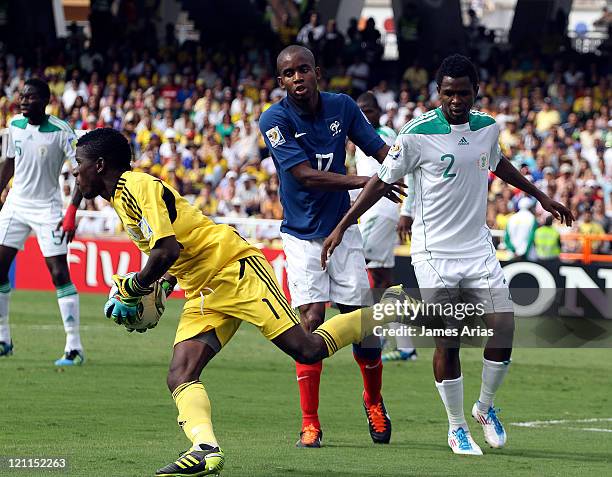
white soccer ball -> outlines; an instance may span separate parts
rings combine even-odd
[[[136,330],[147,330],[155,327],[160,319],[165,309],[166,303],[166,295],[163,289],[157,281],[153,285],[153,290],[150,294],[143,296],[138,306],[138,310],[136,320],[132,324],[125,323],[126,328],[131,331]],[[113,284],[109,293],[109,299],[118,293],[118,288]],[[128,276],[136,274],[132,272],[126,275]]]

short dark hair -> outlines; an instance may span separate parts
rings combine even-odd
[[[468,77],[476,92],[478,88],[479,78],[475,66],[470,59],[465,56],[458,54],[453,54],[445,58],[437,71],[435,79],[438,86],[440,86],[444,77],[446,76],[454,78]]]
[[[49,100],[51,95],[49,86],[46,82],[39,78],[34,77],[25,81],[24,86],[30,86],[35,88],[41,97],[47,101]]]
[[[277,59],[277,72],[279,75],[281,74],[280,67],[281,62],[284,57],[289,56],[295,54],[303,53],[312,62],[312,66],[316,66],[316,60],[312,51],[304,46],[300,45],[293,44],[286,47],[278,54]]]
[[[108,162],[110,166],[119,170],[131,170],[132,151],[129,143],[124,135],[117,131],[111,128],[98,128],[89,132],[80,138],[77,143],[77,147],[82,148],[87,155],[95,157],[102,157]]]
[[[370,91],[367,91],[363,93],[358,97],[356,102],[359,104],[364,104],[370,107],[380,110],[380,107],[376,98],[374,94]]]

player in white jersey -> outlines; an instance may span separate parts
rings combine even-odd
[[[400,217],[400,209],[395,202],[383,197],[360,217],[359,227],[363,240],[364,253],[373,288],[378,289],[385,289],[392,285],[395,257],[394,253],[397,242]],[[379,135],[387,145],[392,146],[397,136],[393,129],[380,125],[381,111],[375,96],[369,91],[358,96],[357,103],[363,113]],[[396,347],[382,354],[382,361],[409,360],[416,360],[417,354],[410,337],[398,333],[396,339]],[[360,148],[356,148],[355,156],[356,170],[357,175],[370,177],[377,173],[381,165],[378,161],[364,153]],[[413,176],[409,173],[404,182],[407,186],[409,195],[413,193]],[[350,191],[352,200],[356,198],[362,189]],[[410,202],[410,197],[406,197],[401,209],[405,209]],[[390,327],[401,328],[400,324],[392,323]]]
[[[444,60],[436,76],[441,106],[413,120],[403,128],[377,174],[368,183],[352,207],[324,243],[322,254],[323,261],[341,241],[344,230],[379,199],[394,182],[410,172],[415,174],[415,219],[412,228],[412,255],[415,272],[424,301],[438,303],[463,301],[484,307],[484,319],[494,335],[487,341],[484,353],[480,396],[472,408],[472,415],[483,427],[486,442],[493,448],[503,447],[506,442],[506,434],[493,405],[494,397],[509,368],[514,324],[513,306],[506,281],[496,256],[490,232],[485,223],[489,170],[503,180],[535,197],[544,209],[567,225],[572,225],[572,213],[563,205],[552,200],[521,175],[501,153],[498,141],[499,129],[493,118],[483,113],[471,110],[478,90],[478,77],[473,64],[465,56],[453,55]],[[449,420],[448,444],[456,454],[482,455],[481,450],[471,436],[464,416],[463,403],[463,385],[459,357],[459,339],[437,339],[434,357],[434,377]]]
[[[26,81],[20,97],[21,113],[10,121],[6,161],[0,174],[0,191],[4,190],[12,177],[13,183],[5,203],[0,212],[0,356],[12,355],[13,347],[9,325],[9,304],[11,288],[8,275],[10,267],[19,249],[23,249],[24,244],[30,232],[34,232],[55,286],[60,310],[67,338],[63,356],[54,363],[59,366],[83,364],[84,356],[79,331],[79,300],[77,292],[70,278],[67,262],[67,245],[74,235],[76,210],[82,197],[79,191],[75,192],[72,204],[62,218],[62,202],[58,180],[65,160],[74,161],[76,137],[70,126],[54,116],[45,114],[45,108],[50,98],[49,86],[43,81],[33,78]]]

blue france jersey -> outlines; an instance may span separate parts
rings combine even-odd
[[[345,160],[345,145],[347,137],[368,155],[373,155],[385,144],[365,117],[355,102],[347,95],[321,92],[320,96],[319,111],[313,116],[302,111],[287,98],[274,105],[264,112],[260,118],[259,127],[273,159],[280,179],[280,198],[283,208],[284,216],[281,231],[306,240],[327,237],[339,222],[350,206],[348,191],[329,191],[304,186],[295,179],[290,171],[291,168],[307,160],[312,168],[346,175]]]

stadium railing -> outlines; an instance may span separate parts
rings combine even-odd
[[[601,242],[612,242],[612,234],[593,234],[568,233],[560,235],[562,243],[568,241],[578,241],[581,245],[581,252],[565,252],[560,254],[560,260],[574,261],[577,260],[585,264],[589,264],[595,262],[603,262],[612,263],[612,255],[608,254],[594,253],[594,244]]]

